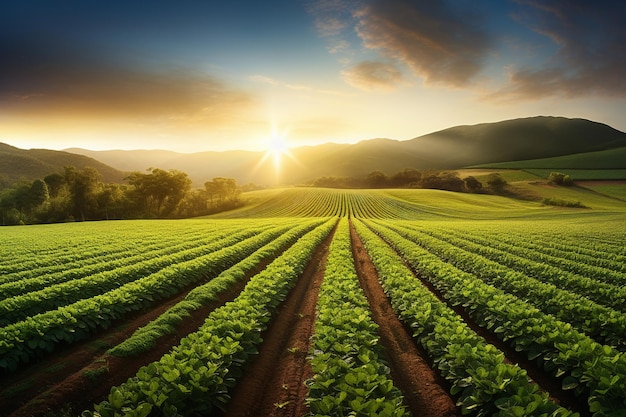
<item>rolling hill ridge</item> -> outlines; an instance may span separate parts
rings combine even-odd
[[[201,186],[204,182],[218,176],[235,178],[239,183],[253,182],[262,185],[307,183],[324,176],[344,176],[361,177],[377,169],[390,174],[406,168],[425,169],[455,169],[475,165],[536,159],[610,150],[626,147],[626,134],[603,124],[583,119],[571,119],[560,117],[539,116],[467,126],[457,126],[404,141],[380,138],[361,141],[355,144],[326,144],[293,148],[288,156],[283,156],[279,172],[275,169],[273,160],[263,152],[242,151],[183,153],[156,150],[110,151],[93,151],[76,148],[68,149],[63,154],[80,154],[107,165],[119,171],[144,171],[149,168],[175,169],[186,172],[197,186]],[[599,157],[594,164],[613,169],[614,159]],[[36,172],[42,172],[53,165],[50,161]],[[24,151],[34,152],[46,162],[41,150]],[[26,155],[17,153],[12,146],[14,158]],[[19,166],[15,159],[9,165]],[[58,171],[54,168],[43,175]]]

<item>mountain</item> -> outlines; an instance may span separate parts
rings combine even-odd
[[[458,126],[429,134],[404,142],[408,151],[418,152],[427,157],[437,168],[452,167],[459,167],[489,163],[514,161],[544,158],[611,149],[626,146],[626,133],[616,130],[609,126],[583,119],[571,119],[560,117],[535,117],[469,126]]]
[[[48,150],[44,149],[30,149],[28,150],[20,149],[0,142],[0,177],[12,182],[22,179],[32,181],[36,179],[41,179],[48,175],[53,173],[62,172],[64,166],[73,166],[77,168],[93,167],[100,172],[105,182],[122,182],[126,174],[103,163],[87,156],[61,151]]]
[[[362,141],[355,144],[337,144],[333,143],[295,148],[281,158],[279,171],[275,168],[273,157],[261,152],[241,151],[186,153],[152,150],[122,151],[92,151],[75,148],[66,150],[93,158],[122,171],[145,171],[149,168],[176,169],[187,173],[198,188],[205,182],[219,176],[234,178],[241,184],[252,182],[263,185],[308,183],[322,176],[345,176],[362,177],[375,170],[391,174],[406,168],[425,169],[453,169],[482,164],[554,157],[626,147],[626,134],[603,124],[583,119],[572,119],[557,117],[538,116],[469,126],[458,126],[403,141],[380,138]]]

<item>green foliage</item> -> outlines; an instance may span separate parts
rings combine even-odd
[[[154,411],[166,416],[210,414],[223,411],[230,398],[229,392],[240,378],[249,359],[258,352],[258,346],[262,343],[261,334],[267,327],[269,321],[304,269],[315,249],[334,226],[335,220],[331,219],[307,234],[253,278],[235,300],[213,311],[199,330],[182,339],[179,345],[159,360],[141,368],[134,377],[118,387],[112,388],[107,400],[95,406],[95,412],[102,417],[140,415],[145,416]],[[89,411],[82,415],[94,415]]]
[[[518,409],[525,415],[530,413],[567,416],[573,413],[551,402],[546,393],[540,393],[536,385],[531,384],[524,370],[515,365],[504,363],[504,355],[470,329],[454,311],[438,300],[432,293],[419,283],[410,270],[403,265],[401,258],[374,233],[358,220],[355,224],[375,265],[383,287],[396,313],[414,332],[414,337],[426,350],[443,376],[452,384],[451,391],[464,414],[472,413],[478,416],[509,415]],[[425,258],[421,251],[392,231],[369,221],[369,226],[382,235],[413,265]]]
[[[572,179],[569,175],[558,172],[551,172],[548,177],[548,181],[554,184],[558,185],[569,186],[573,185],[573,181]]]
[[[314,335],[312,341],[310,362],[314,375],[307,383],[309,391],[306,401],[309,407],[311,415],[402,416],[409,415],[402,401],[402,395],[392,382],[389,369],[382,360],[376,325],[370,316],[368,302],[359,285],[352,255],[348,223],[347,219],[341,219],[330,248],[325,271],[325,276],[320,289]]]
[[[416,271],[434,285],[452,305],[462,305],[479,325],[493,331],[499,337],[518,351],[527,353],[531,359],[537,359],[548,373],[557,378],[564,377],[563,386],[574,390],[577,395],[588,393],[590,409],[597,416],[626,414],[626,400],[623,395],[626,389],[626,357],[613,347],[602,345],[585,335],[573,329],[571,324],[560,321],[510,294],[484,282],[471,273],[461,271],[422,246],[423,237],[402,227],[386,224],[400,232],[402,236],[381,224],[373,226],[378,232],[382,233]]]
[[[561,207],[578,208],[588,208],[584,204],[579,201],[572,201],[556,198],[542,198],[542,204],[553,206]]]

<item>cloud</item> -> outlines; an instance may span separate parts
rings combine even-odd
[[[354,87],[368,91],[381,90],[390,90],[395,88],[403,81],[403,77],[401,73],[395,66],[386,63],[371,61],[364,61],[349,68],[341,73],[345,81]]]
[[[317,88],[309,85],[301,84],[294,84],[280,81],[268,76],[257,74],[248,77],[250,80],[275,87],[280,87],[295,91],[304,92],[309,92],[318,94],[340,96],[350,96],[346,93],[341,91],[336,90],[324,89]]]
[[[517,0],[520,10],[516,15],[519,22],[526,25],[537,33],[547,38],[557,49],[556,53],[540,64],[522,66],[510,70],[508,84],[500,90],[486,97],[490,99],[502,100],[533,99],[557,95],[569,97],[576,97],[593,95],[600,96],[626,97],[626,78],[623,73],[626,66],[626,27],[623,23],[626,19],[626,9],[621,2],[617,1],[599,4],[583,0],[553,1],[537,0],[531,1]]]
[[[0,69],[0,105],[4,110],[22,114],[61,115],[72,117],[111,118],[163,118],[213,121],[217,123],[229,113],[252,105],[255,99],[247,93],[236,89],[205,72],[172,65],[161,65],[156,69],[121,53],[105,51],[93,45],[87,47],[57,39],[9,39],[5,37],[0,42],[0,54],[3,58],[3,64]]]
[[[387,57],[401,61],[426,82],[446,85],[453,87],[464,87],[470,85],[481,69],[484,61],[492,46],[492,40],[484,28],[481,18],[470,10],[448,7],[444,1],[432,0],[418,2],[410,0],[374,0],[355,14],[358,20],[357,31],[366,48],[378,51]]]

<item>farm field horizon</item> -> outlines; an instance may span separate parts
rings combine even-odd
[[[567,208],[499,196],[431,190],[388,189],[372,190],[308,188],[265,189],[244,194],[245,207],[201,218],[177,220],[125,220],[4,227],[0,256],[0,416],[142,416],[247,415],[300,416],[304,415],[475,416],[617,416],[626,414],[626,204],[618,193],[579,187],[545,191],[566,199],[580,199],[588,208]],[[547,186],[528,182],[523,184],[540,194]]]

